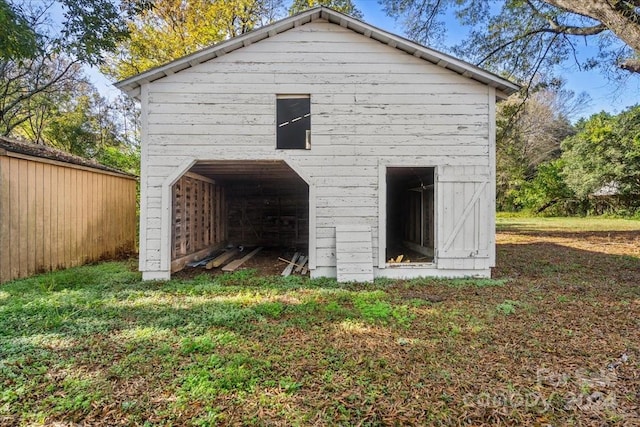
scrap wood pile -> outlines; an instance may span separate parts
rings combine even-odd
[[[388,263],[400,263],[404,262],[405,263],[409,263],[411,262],[410,259],[404,259],[404,255],[402,254],[400,255],[399,255],[395,258],[393,258],[393,257],[388,260]]]
[[[421,254],[415,254],[414,252],[413,256],[417,256],[414,258],[412,257],[411,259],[403,254],[401,254],[396,257],[390,257],[387,262],[391,264],[409,263],[414,262],[423,262],[434,259],[433,258],[433,256],[418,256]]]
[[[283,276],[288,276],[295,273],[296,274],[306,275],[308,271],[308,257],[297,251],[290,260],[279,257],[278,260],[288,264],[284,269],[281,274]]]
[[[263,247],[254,248],[242,246],[229,246],[224,249],[219,250],[202,259],[191,262],[185,265],[194,268],[204,268],[208,270],[217,269],[223,272],[233,272],[242,266],[264,249]],[[292,257],[283,255],[283,257],[277,256],[273,249],[267,248],[259,259],[257,256],[250,264],[252,268],[258,267],[263,273],[270,274],[276,274],[280,273],[283,276],[288,276],[294,274],[307,275],[309,271],[308,260],[308,256],[300,252],[295,252]],[[286,264],[283,271],[278,262]],[[273,256],[274,263],[267,260]]]
[[[196,261],[186,264],[190,267],[200,267],[204,266],[208,270],[221,267],[221,270],[225,272],[233,272],[263,249],[262,247],[255,248],[251,252],[247,252],[243,246],[227,248],[221,252],[215,253],[198,261]]]

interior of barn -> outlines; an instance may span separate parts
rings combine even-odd
[[[172,272],[195,268],[216,272],[233,271],[238,268],[253,267],[270,274],[308,274],[309,212],[308,185],[284,161],[199,161],[172,186],[172,215],[171,264]]]
[[[409,263],[428,263],[433,262],[434,254],[435,229],[434,192],[434,167],[388,167],[387,172],[387,247],[386,258],[388,264]]]

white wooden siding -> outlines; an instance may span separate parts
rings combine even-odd
[[[489,108],[496,91],[481,84],[333,24],[315,21],[143,86],[144,136],[142,186],[142,224],[147,224],[141,235],[141,269],[152,273],[161,271],[161,237],[162,185],[169,174],[190,158],[226,160],[249,159],[282,159],[304,174],[314,189],[310,206],[316,206],[310,217],[316,225],[309,238],[318,240],[314,262],[318,268],[335,268],[335,225],[353,222],[357,214],[359,224],[371,226],[374,264],[378,265],[378,172],[380,163],[451,167],[465,175],[470,170],[474,175],[491,176]],[[275,95],[283,93],[311,94],[311,150],[275,150]],[[456,211],[460,209],[456,198],[470,197],[471,184],[452,184],[442,188],[441,201]],[[471,224],[464,223],[463,235],[482,240]],[[488,268],[483,258],[473,261],[473,268]],[[467,248],[467,243],[455,239],[451,248]],[[454,227],[445,221],[437,226]]]
[[[335,229],[335,257],[337,268],[337,279],[341,282],[348,282],[352,281],[363,282],[373,282],[373,274],[372,239],[371,227],[359,224],[357,225],[353,224],[345,225],[337,225]]]

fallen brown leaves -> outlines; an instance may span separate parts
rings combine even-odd
[[[165,425],[365,425],[465,425],[470,426],[521,425],[640,426],[640,243],[638,231],[578,231],[570,229],[526,229],[508,226],[498,234],[498,258],[493,281],[456,283],[428,279],[348,287],[342,295],[335,288],[323,294],[313,287],[272,289],[265,301],[285,307],[273,315],[250,321],[249,327],[230,330],[239,340],[195,353],[180,353],[180,341],[173,342],[168,354],[155,352],[157,359],[145,360],[144,348],[123,348],[117,337],[99,337],[82,348],[88,354],[99,354],[103,362],[89,362],[80,369],[102,373],[110,389],[106,404],[93,407],[83,414],[47,417],[51,423],[63,420],[92,425],[142,425],[145,421]],[[251,360],[262,369],[253,386],[223,389],[208,399],[179,397],[185,374],[194,363],[205,363],[211,353],[224,360]],[[375,320],[358,317],[355,300],[362,292],[381,292],[385,302],[412,317],[403,323],[392,317]],[[104,374],[110,370],[104,360],[121,363],[135,351],[139,351],[143,360],[127,366],[127,377]],[[135,416],[127,411],[127,401],[137,403]],[[215,370],[236,365],[216,364]],[[210,330],[225,331],[224,324]]]

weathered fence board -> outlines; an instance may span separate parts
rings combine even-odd
[[[136,234],[136,179],[128,175],[23,153],[10,151],[0,146],[0,283],[44,272],[71,267],[135,250]]]

